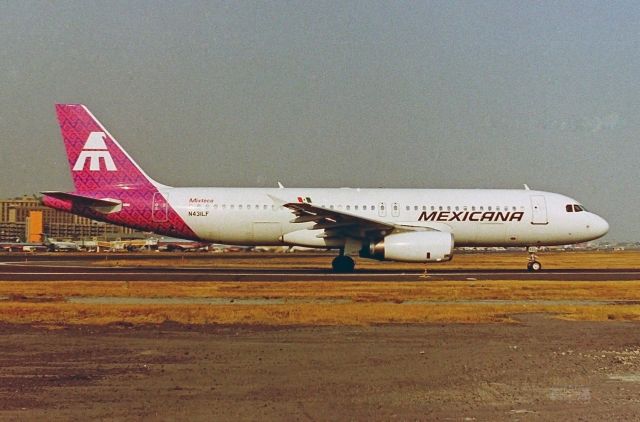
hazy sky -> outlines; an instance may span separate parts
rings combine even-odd
[[[0,1],[0,198],[48,190],[73,189],[53,108],[54,102],[84,102],[137,161],[154,179],[172,186],[275,186],[278,180],[291,187],[478,187],[520,188],[524,184],[573,196],[611,222],[611,240],[640,240],[639,208],[640,106],[640,2],[555,1],[309,2]]]

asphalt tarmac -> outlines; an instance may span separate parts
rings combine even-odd
[[[386,282],[415,281],[421,279],[440,281],[508,280],[563,281],[623,281],[640,279],[640,268],[622,269],[593,269],[587,270],[569,269],[532,272],[525,270],[429,270],[425,279],[423,271],[403,271],[378,269],[374,270],[358,270],[349,274],[337,274],[328,269],[306,269],[276,270],[249,268],[224,269],[205,267],[183,267],[173,266],[141,267],[129,266],[107,267],[90,265],[84,257],[73,256],[66,260],[64,256],[49,257],[48,256],[12,256],[0,263],[0,278],[5,281],[54,281],[71,279],[82,281],[203,281],[258,282],[313,281],[349,281]],[[94,256],[88,257],[95,261]]]

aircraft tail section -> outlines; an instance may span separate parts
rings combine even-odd
[[[170,204],[168,200],[172,189],[156,182],[148,176],[124,150],[114,138],[83,104],[56,104],[56,111],[68,159],[75,190],[72,192],[44,191],[43,204],[53,208],[94,219],[146,231],[187,239],[199,240],[199,238]]]
[[[72,177],[76,192],[92,192],[96,190],[117,189],[150,189],[162,187],[151,179],[144,172],[124,150],[115,139],[92,114],[87,107],[81,104],[56,104],[56,112],[69,162]]]

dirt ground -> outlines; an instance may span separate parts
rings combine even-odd
[[[448,324],[274,328],[254,326],[187,326],[168,323],[158,326],[78,326],[55,330],[19,325],[0,325],[0,420],[441,420],[631,420],[640,418],[640,330],[637,322],[569,322],[538,315],[518,315],[519,324]]]

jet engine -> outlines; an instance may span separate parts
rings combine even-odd
[[[452,258],[452,251],[454,244],[453,235],[447,232],[433,231],[422,231],[418,232],[408,232],[388,235],[379,241],[373,241],[365,244],[360,254],[361,257],[370,258],[381,260],[387,260],[407,262],[430,262],[447,261]]]

